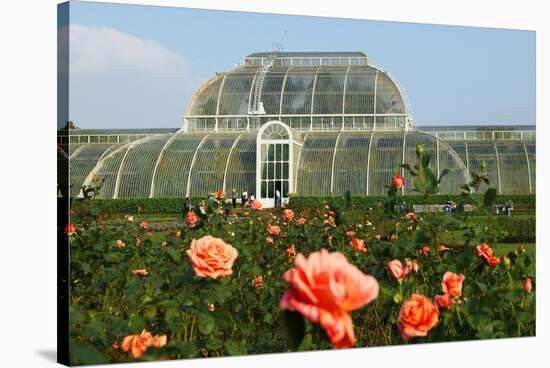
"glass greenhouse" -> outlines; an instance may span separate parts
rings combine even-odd
[[[486,162],[491,184],[502,194],[535,193],[535,127],[488,128],[474,127],[452,130],[446,128],[423,130],[413,127],[410,109],[402,90],[391,75],[373,65],[365,54],[360,52],[338,53],[255,53],[248,56],[241,65],[223,73],[218,73],[202,85],[190,100],[180,131],[158,130],[100,131],[75,130],[59,137],[58,160],[69,160],[69,188],[60,188],[62,193],[78,196],[82,185],[89,183],[94,174],[106,180],[99,196],[107,198],[172,197],[201,197],[218,190],[254,193],[266,207],[273,206],[275,191],[280,190],[284,200],[291,193],[306,196],[340,195],[349,190],[352,195],[383,195],[394,174],[409,175],[399,166],[404,163],[416,164],[416,145],[422,142],[432,158],[432,165],[437,173],[448,167],[451,172],[442,182],[441,193],[457,193],[461,185],[469,180],[471,171],[478,171],[482,161]],[[403,192],[411,193],[410,179]]]

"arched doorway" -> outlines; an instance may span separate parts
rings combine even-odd
[[[257,136],[256,189],[256,199],[262,203],[263,207],[270,208],[282,205],[288,201],[288,193],[294,192],[295,185],[294,181],[295,171],[294,165],[296,150],[301,148],[301,141],[299,138],[299,133],[295,132],[285,124],[279,121],[270,121],[262,126],[259,131]]]

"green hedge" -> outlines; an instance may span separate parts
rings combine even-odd
[[[180,198],[139,198],[135,199],[97,199],[86,201],[75,199],[72,204],[72,208],[93,207],[106,213],[115,214],[134,214],[140,212],[146,214],[156,213],[169,214],[181,214],[183,209],[183,200]],[[330,201],[339,206],[344,206],[344,196],[326,197],[305,197],[295,196],[290,199],[290,207],[297,209],[307,207],[318,207]],[[458,203],[461,199],[459,195],[440,195],[431,197],[430,200],[426,202],[425,198],[417,195],[411,195],[402,197],[407,205],[420,204],[443,204],[450,199]],[[504,203],[507,199],[512,199],[515,205],[527,206],[529,208],[535,208],[536,199],[535,195],[501,195],[497,197],[496,203],[500,205]],[[351,197],[351,202],[353,206],[360,209],[365,208],[374,207],[383,202],[387,196],[362,196],[360,197]],[[191,198],[192,204],[196,207],[202,198]]]
[[[536,221],[535,217],[524,218],[511,216],[503,216],[505,215],[497,217],[496,226],[506,234],[500,241],[504,243],[516,243],[520,242],[531,243],[536,243]]]
[[[138,213],[149,214],[181,214],[183,211],[183,199],[179,198],[139,198],[135,199],[96,199],[84,201],[82,200],[74,200],[71,207],[76,209],[83,208],[94,208],[99,210],[108,214],[134,214]],[[200,198],[191,198],[192,205],[197,206],[200,201]]]
[[[324,197],[305,197],[297,196],[290,199],[290,206],[297,209],[307,207],[317,207],[325,203],[331,202],[339,206],[345,206],[344,196]],[[407,195],[402,197],[407,206],[418,204],[439,204],[444,205],[448,200],[452,200],[458,203],[465,200],[459,195],[437,195],[431,196],[427,201],[425,197],[417,195]],[[536,195],[498,195],[495,202],[497,205],[501,205],[510,199],[514,202],[515,206],[527,207],[529,209],[536,209]],[[367,196],[355,197],[351,196],[351,205],[357,208],[371,208],[383,203],[387,197],[385,196]],[[472,204],[472,201],[465,201],[465,204]]]

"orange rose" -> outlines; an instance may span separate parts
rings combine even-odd
[[[263,207],[261,202],[257,200],[254,200],[252,204],[252,208],[256,210],[261,210]]]
[[[69,236],[73,235],[76,231],[76,229],[75,225],[71,224],[67,224],[65,228],[65,234],[69,235]]]
[[[439,311],[436,305],[434,305],[430,299],[420,294],[413,294],[410,298],[404,302],[399,313],[399,328],[403,339],[408,340],[417,336],[426,336],[429,330],[433,328],[437,324],[439,316]]]
[[[186,217],[186,221],[188,226],[192,228],[195,227],[196,223],[199,221],[199,217],[192,211],[188,211]]]
[[[225,198],[225,194],[224,194],[223,190],[219,190],[221,191],[218,191],[217,196],[218,199],[223,200]]]
[[[163,248],[168,246],[168,243],[165,241],[164,241],[160,243],[160,247],[164,247]]]
[[[420,253],[422,254],[426,254],[430,253],[430,249],[429,246],[424,246],[420,249]]]
[[[448,294],[453,297],[457,297],[461,295],[462,291],[462,284],[464,280],[465,276],[462,274],[457,275],[456,273],[451,272],[447,271],[444,275],[441,284],[443,290],[445,294]]]
[[[264,287],[263,281],[263,277],[260,275],[261,276],[257,276],[254,278],[252,283],[253,285],[256,289],[260,289]]]
[[[364,240],[356,238],[355,238],[350,241],[350,244],[353,248],[362,252],[365,253],[367,252],[367,249],[364,243]]]
[[[140,224],[140,228],[143,229],[147,229],[148,227],[148,223],[146,221],[142,221]]]
[[[528,277],[524,280],[523,285],[523,287],[526,292],[527,290],[527,293],[531,293],[532,289],[532,281],[530,277]]]
[[[356,232],[354,231],[347,231],[346,234],[346,236],[351,237],[352,237],[356,236]]]
[[[444,308],[451,309],[452,301],[452,299],[450,295],[448,294],[442,294],[444,295],[439,295],[435,296],[435,302],[439,308]]]
[[[450,248],[442,244],[441,244],[437,246],[437,250],[440,252],[448,251]]]
[[[404,219],[408,220],[412,222],[416,221],[417,219],[417,215],[415,213],[411,212],[404,215]]]
[[[390,274],[397,280],[401,280],[405,277],[407,276],[411,269],[409,266],[404,267],[399,259],[395,259],[388,263],[387,268]]]
[[[268,224],[268,232],[272,235],[279,235],[281,232],[281,230],[279,226],[273,226],[270,224]]]
[[[135,269],[137,270],[132,270],[132,273],[135,275],[144,277],[148,275],[148,271],[147,271],[144,269]]]
[[[338,252],[330,253],[324,248],[319,251],[311,253],[307,258],[302,254],[297,254],[295,262],[296,267],[287,271],[284,275],[284,280],[294,287],[285,292],[280,302],[280,309],[300,312],[307,319],[314,323],[318,323],[326,332],[335,348],[343,348],[355,346],[355,337],[353,329],[353,323],[348,312],[358,309],[368,304],[378,297],[379,289],[378,283],[374,277],[363,273],[355,266],[349,263],[343,254]]]
[[[159,336],[152,336],[152,334],[144,329],[139,335],[130,335],[125,337],[121,345],[122,350],[129,353],[132,357],[136,358],[140,358],[145,352],[149,347],[159,348],[165,345],[167,341],[167,335]]]
[[[116,240],[116,247],[119,248],[123,248],[125,247],[125,243],[121,240],[120,239]]]
[[[225,243],[222,239],[217,238],[207,235],[197,240],[193,239],[189,250],[187,250],[187,254],[196,275],[200,277],[209,277],[215,279],[221,276],[227,276],[232,274],[232,266],[238,254],[237,250],[229,244]]]
[[[487,264],[492,267],[496,267],[497,265],[501,263],[500,257],[492,256],[487,259]]]
[[[285,209],[283,213],[283,218],[285,221],[289,221],[293,219],[294,217],[294,212],[290,209]]]
[[[405,179],[400,175],[396,175],[392,178],[392,182],[394,186],[398,189],[402,188],[405,184]]]
[[[476,249],[478,257],[479,257],[487,261],[488,261],[488,259],[494,255],[493,250],[489,245],[485,244],[479,244],[481,245],[477,245]]]
[[[181,236],[181,232],[179,231],[175,233],[175,237],[178,238],[182,237]]]
[[[306,223],[306,219],[305,218],[301,218],[297,220],[297,223],[300,225],[304,225]]]
[[[295,245],[293,245],[285,250],[287,258],[290,258],[296,256],[296,252]]]

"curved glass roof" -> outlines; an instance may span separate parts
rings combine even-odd
[[[389,118],[398,119],[398,123],[392,123],[395,130],[404,128],[408,110],[398,87],[387,73],[371,65],[289,66],[274,65],[267,68],[260,66],[242,66],[216,75],[203,84],[191,99],[185,118],[184,130],[194,131],[254,129],[258,127],[253,120],[267,117],[285,121],[295,129],[303,131],[311,129],[330,130],[338,130],[343,127],[349,129],[372,129],[376,118],[379,126],[383,126]],[[311,124],[293,124],[299,117],[308,117]],[[261,110],[255,111],[256,101],[261,105]]]
[[[353,195],[385,195],[386,187],[395,173],[401,173],[406,179],[405,193],[411,193],[410,176],[399,166],[404,162],[414,165],[416,161],[415,149],[421,142],[432,157],[432,166],[437,173],[446,168],[452,171],[442,182],[441,193],[458,193],[460,185],[468,180],[470,171],[478,172],[482,161],[486,162],[490,182],[501,194],[536,193],[536,143],[534,139],[459,139],[443,140],[429,133],[413,131],[372,132],[356,131],[310,131],[303,134],[291,130],[293,140],[302,144],[295,147],[295,190],[298,195],[342,195],[348,188]],[[58,149],[58,157],[61,162],[69,157],[70,179],[70,194],[75,197],[84,183],[96,174],[106,180],[99,196],[106,198],[170,197],[201,196],[216,190],[247,189],[252,193],[256,185],[256,148],[259,131],[249,132],[209,132],[158,134],[127,143],[70,145],[69,155]],[[279,130],[276,124],[263,129],[264,139],[287,137],[287,132]]]

